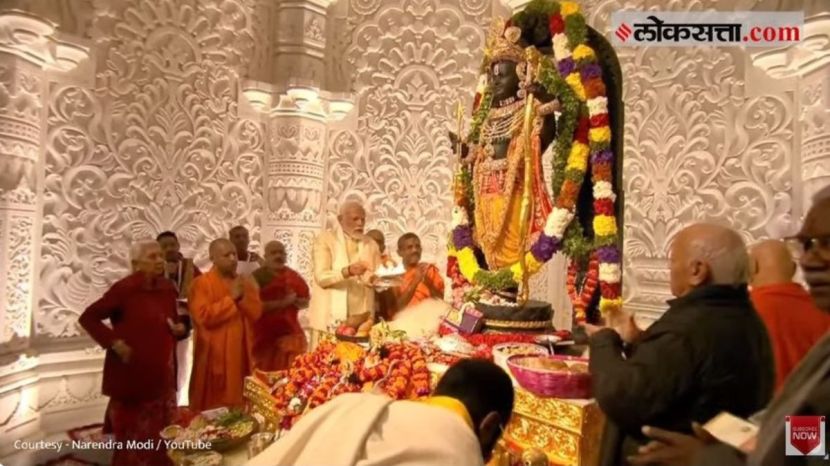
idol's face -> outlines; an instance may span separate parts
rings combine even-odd
[[[492,88],[494,102],[498,102],[516,96],[519,89],[519,78],[516,71],[517,64],[509,61],[501,61],[493,64],[490,70],[490,80]]]
[[[161,246],[157,244],[152,244],[145,247],[140,258],[134,262],[134,269],[150,276],[161,276],[164,272],[164,267],[165,261]]]

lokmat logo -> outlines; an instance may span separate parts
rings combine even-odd
[[[785,452],[786,456],[824,456],[826,443],[825,440],[825,416],[787,416],[785,422],[786,439]]]
[[[738,45],[749,47],[778,47],[800,42],[803,33],[804,17],[803,11],[791,12],[749,12],[745,11],[727,12],[664,12],[618,11],[612,14],[612,28],[616,45],[625,46],[674,46],[707,45],[721,46]]]

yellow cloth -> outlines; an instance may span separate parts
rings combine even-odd
[[[463,420],[470,428],[475,430],[474,428],[472,419],[468,411],[462,402],[453,398],[445,396],[435,396],[424,399],[422,402],[429,405],[445,409],[450,411],[462,418]]]

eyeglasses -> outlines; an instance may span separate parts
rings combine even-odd
[[[816,237],[799,236],[795,236],[784,239],[792,254],[795,260],[799,260],[803,256],[809,252],[813,251],[825,260],[830,260],[830,235],[821,235]]]

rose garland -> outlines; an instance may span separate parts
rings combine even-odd
[[[599,309],[604,314],[618,309],[622,306],[620,256],[616,245],[618,233],[614,208],[615,197],[612,182],[613,153],[610,148],[611,131],[609,125],[606,92],[601,69],[593,49],[586,44],[587,30],[584,18],[579,12],[579,5],[571,1],[551,2],[535,0],[529,7],[548,11],[549,25],[558,74],[545,69],[544,62],[538,80],[554,95],[560,99],[564,123],[555,147],[560,157],[555,157],[556,177],[552,191],[558,193],[555,205],[547,219],[544,229],[525,257],[527,272],[533,274],[566,243],[571,253],[586,250],[581,229],[577,222],[573,222],[578,195],[590,160],[592,168],[594,218],[593,222],[595,255],[599,262],[598,271],[601,294]],[[454,210],[449,254],[458,270],[467,282],[493,289],[504,289],[522,281],[522,271],[519,263],[496,271],[481,270],[475,255],[471,229],[466,209]],[[475,101],[473,124],[470,141],[476,143],[478,131],[489,109],[488,89],[480,81]],[[570,144],[566,141],[568,120],[564,117],[579,115]],[[585,322],[585,313],[574,315],[577,322]],[[569,97],[575,94],[577,101],[577,109]],[[558,165],[565,159],[564,171]],[[567,87],[560,85],[563,76]],[[567,151],[567,158],[561,157]]]

